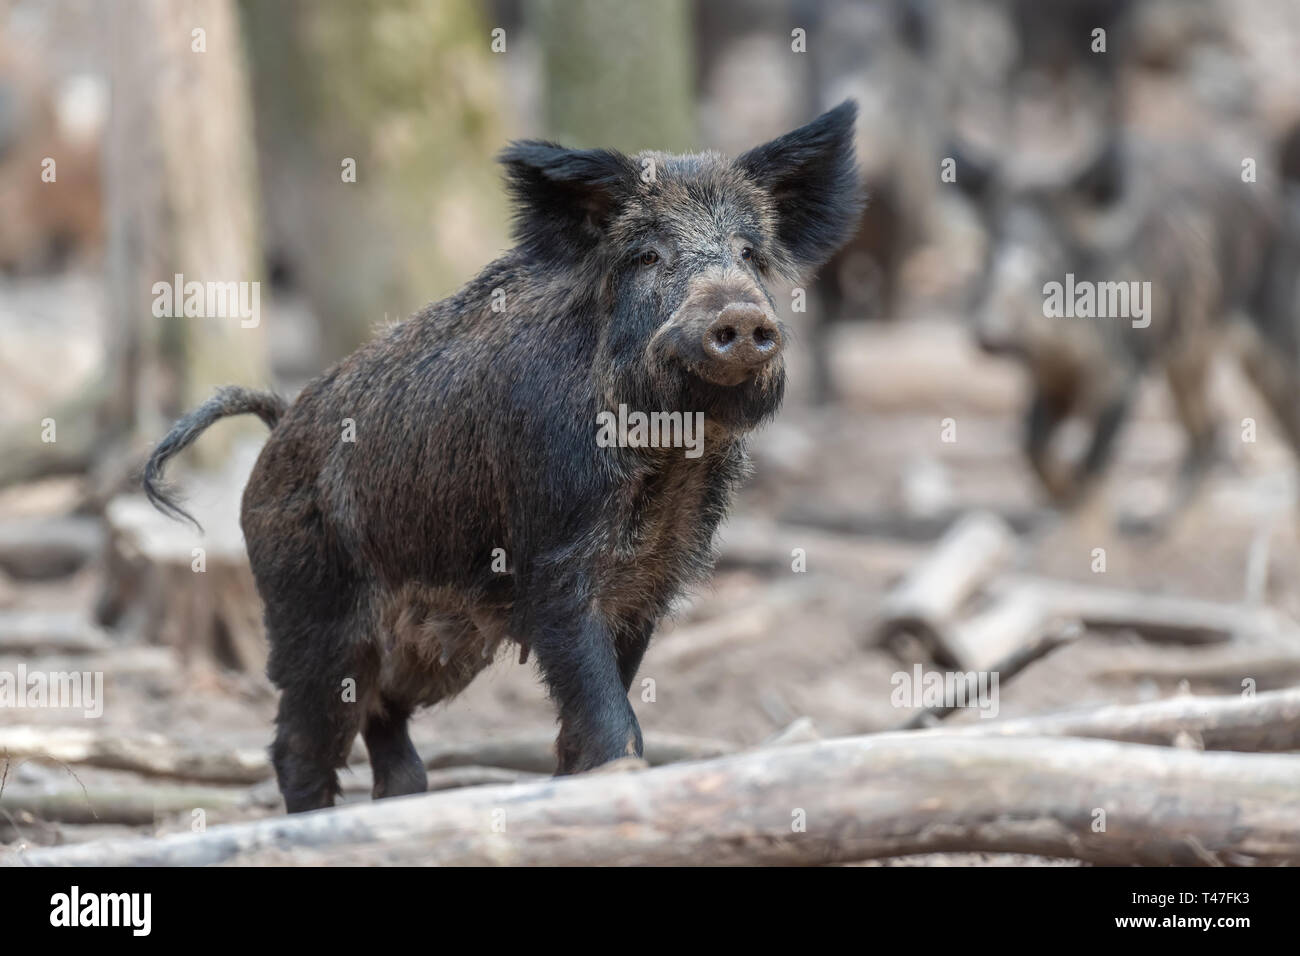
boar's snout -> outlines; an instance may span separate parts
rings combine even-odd
[[[738,369],[755,370],[779,355],[782,349],[782,337],[778,324],[759,306],[748,303],[732,303],[725,306],[703,333],[701,344],[708,358],[719,365]]]
[[[649,353],[656,359],[675,360],[697,377],[712,385],[730,387],[761,379],[765,382],[780,371],[785,333],[761,290],[749,277],[732,273],[707,273],[694,278],[683,302],[656,334]]]

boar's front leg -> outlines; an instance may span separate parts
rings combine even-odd
[[[578,773],[625,756],[641,756],[643,751],[642,734],[628,698],[615,640],[608,625],[595,610],[588,607],[568,615],[549,614],[547,623],[533,630],[532,645],[551,696],[558,706],[561,729],[557,742],[558,774]]]

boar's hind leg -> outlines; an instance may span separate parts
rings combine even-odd
[[[272,761],[288,813],[331,807],[338,793],[337,769],[346,765],[350,749],[360,728],[367,690],[373,686],[376,668],[366,653],[351,616],[344,614],[329,625],[305,616],[286,624],[287,615],[267,614],[271,651],[267,674],[282,691],[276,722],[276,735],[271,748]]]
[[[561,728],[557,742],[558,774],[580,773],[621,757],[643,755],[642,734],[630,704],[613,638],[605,622],[593,611],[580,611],[566,621],[556,620],[536,629],[531,643],[553,700],[558,705]]]
[[[1024,438],[1024,451],[1040,482],[1055,502],[1062,505],[1069,500],[1073,491],[1068,479],[1061,468],[1055,467],[1050,455],[1051,441],[1065,418],[1063,403],[1039,390],[1035,394],[1026,414]]]
[[[368,716],[362,733],[369,755],[374,778],[373,799],[425,792],[427,788],[427,776],[424,765],[409,737],[408,728],[409,711],[386,699],[383,712]]]
[[[1120,429],[1126,418],[1131,400],[1131,392],[1126,388],[1122,393],[1112,396],[1098,412],[1093,423],[1093,430],[1089,445],[1079,467],[1075,485],[1081,487],[1097,478],[1103,471],[1112,459]]]
[[[1165,521],[1170,522],[1193,501],[1216,457],[1216,423],[1209,401],[1209,386],[1210,356],[1208,349],[1200,348],[1181,354],[1169,363],[1166,372],[1178,416],[1187,435],[1187,445],[1181,465],[1174,496],[1167,510]]]
[[[336,701],[340,694],[336,688],[319,689],[298,685],[283,689],[277,719],[277,729],[271,752],[279,787],[285,801],[287,812],[294,813],[332,806],[338,793],[337,769],[345,764],[358,729],[357,704],[341,705]],[[321,700],[325,695],[333,696],[335,701]]]

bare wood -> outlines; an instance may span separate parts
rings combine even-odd
[[[733,613],[726,613],[698,622],[677,626],[653,644],[647,656],[647,668],[677,669],[689,667],[694,663],[759,640],[772,629],[774,616],[780,609],[765,601],[746,606]]]
[[[959,508],[916,514],[896,509],[882,512],[848,512],[838,507],[832,509],[815,502],[804,501],[780,512],[779,519],[782,526],[814,528],[840,535],[856,537],[862,540],[885,539],[894,544],[915,547],[930,546],[968,512]],[[985,509],[998,517],[1017,533],[1029,533],[1053,516],[1047,508],[1019,509]]]
[[[1152,652],[1128,656],[1130,658],[1090,672],[1092,678],[1105,681],[1126,681],[1149,680],[1176,684],[1184,680],[1202,682],[1239,690],[1245,677],[1253,679],[1257,685],[1263,685],[1266,680],[1275,685],[1285,685],[1300,681],[1300,656],[1285,653],[1279,649],[1264,648],[1250,653],[1238,648],[1233,654],[1205,659],[1210,651],[1200,651],[1198,658],[1168,660],[1167,655],[1157,658]]]
[[[428,792],[432,792],[478,786],[505,784],[530,781],[550,776],[550,773],[534,773],[490,766],[458,766],[429,771],[427,775]],[[340,776],[340,787],[344,794],[370,794],[373,784],[373,776],[368,766],[357,766]],[[279,794],[272,786],[268,794],[273,804],[279,803]]]
[[[107,623],[116,624],[123,615],[135,615],[145,641],[175,647],[183,664],[215,664],[255,675],[265,670],[267,647],[260,619],[261,606],[238,532],[236,506],[245,453],[240,447],[225,474],[194,477],[189,484],[208,500],[222,503],[193,509],[210,533],[202,534],[155,511],[141,495],[125,495],[111,499],[105,511],[110,530],[104,587],[99,611]]]
[[[1013,605],[1005,610],[997,606],[971,623],[977,637],[966,636],[965,640],[976,649],[1001,649],[1007,656],[997,660],[992,659],[993,650],[986,651],[993,662],[983,666],[971,666],[967,673],[955,675],[965,683],[964,699],[968,701],[976,699],[982,673],[997,673],[999,681],[1007,680],[1052,651],[1081,637],[1084,632],[1080,622],[1067,620],[1042,621],[1041,606],[1032,601],[1027,610]],[[910,730],[937,726],[944,718],[961,708],[946,705],[923,708],[901,724],[897,730]],[[1005,626],[1012,632],[1010,640],[998,636],[996,626]],[[962,623],[953,628],[954,636],[970,634]],[[980,640],[984,635],[990,635],[987,642]],[[953,646],[962,646],[955,640]]]
[[[796,719],[779,731],[771,735],[758,746],[764,748],[789,746],[795,744],[813,742],[823,739],[811,718],[803,716]]]
[[[486,740],[466,742],[426,741],[417,743],[417,749],[424,758],[426,768],[433,770],[455,767],[491,767],[524,772],[551,774],[556,771],[555,734],[544,732],[498,737]],[[657,732],[647,732],[644,736],[644,757],[652,766],[717,757],[736,751],[736,746],[723,741]]]
[[[10,656],[0,656],[0,671],[16,672],[20,664],[25,664],[29,671],[60,672],[104,672],[107,681],[140,676],[165,677],[176,676],[176,662],[174,654],[167,648],[138,645],[124,645],[84,654],[77,649],[48,654],[44,648],[38,655],[17,650]],[[0,645],[0,655],[8,655],[7,649]]]
[[[272,770],[266,751],[261,747],[251,748],[201,746],[157,734],[124,734],[103,729],[78,727],[0,726],[0,753],[13,760],[24,759],[133,771],[144,775],[210,783],[253,784],[272,778]],[[555,770],[554,735],[546,731],[470,742],[423,741],[418,748],[430,770],[453,768],[491,768],[504,772],[552,774]],[[736,747],[723,741],[653,732],[645,734],[645,758],[654,765],[715,757],[734,751]],[[358,741],[350,758],[353,763],[366,762],[365,748]]]
[[[146,784],[139,783],[128,786],[99,786],[83,788],[74,784],[64,785],[54,790],[10,784],[0,793],[0,815],[26,813],[46,822],[148,825],[163,816],[200,809],[207,813],[237,809],[245,805],[247,793],[246,789]]]
[[[104,533],[98,520],[88,517],[46,517],[13,519],[0,522],[0,569],[17,579],[41,579],[61,577],[73,573],[97,556],[103,547]]]
[[[780,615],[796,607],[819,600],[833,589],[829,583],[813,580],[797,580],[768,585],[762,603],[753,603],[733,613],[723,613],[705,620],[677,626],[665,633],[651,645],[643,672],[651,668],[674,669],[686,668],[700,661],[753,642],[770,633]]]
[[[1016,657],[1039,641],[1047,627],[1047,610],[1036,589],[1026,587],[1010,588],[979,613],[938,629],[936,636],[943,644],[942,659],[954,661],[961,669],[979,671],[993,669],[1003,662]]]
[[[964,603],[992,577],[1007,567],[1015,551],[1015,534],[1003,520],[988,512],[973,512],[959,519],[924,559],[914,567],[882,603],[876,628],[877,639],[887,640],[901,633],[910,633],[932,646],[935,654],[951,657],[946,630]]]
[[[254,783],[269,777],[271,772],[267,755],[261,748],[201,748],[184,744],[159,734],[124,735],[104,730],[72,727],[0,726],[0,754],[13,759],[27,759],[132,771],[146,775],[218,783]]]
[[[1249,639],[1296,632],[1295,627],[1270,610],[1247,605],[1207,601],[1194,598],[1079,585],[1033,577],[1016,577],[1005,582],[1010,586],[1035,589],[1048,612],[1057,616],[1077,618],[1092,630],[1133,629],[1149,640],[1194,644],[1218,643],[1237,638]]]
[[[104,631],[92,623],[82,614],[76,612],[0,610],[0,653],[34,653],[76,654],[106,652],[113,646]]]
[[[482,787],[370,803],[153,839],[114,840],[7,855],[3,862],[32,865],[144,865],[376,863],[559,865],[819,864],[934,852],[1011,852],[1075,858],[1100,864],[1300,864],[1300,757],[1197,752],[1096,740],[962,737],[924,734],[850,738],[748,752],[716,760],[620,774],[599,774],[502,787]],[[1105,832],[1092,831],[1099,810],[1105,813]]]
[[[922,733],[991,736],[1057,736],[1091,738],[1156,745],[1189,745],[1198,749],[1261,752],[1284,752],[1300,750],[1300,687],[1248,696],[1208,697],[1182,696],[1136,705],[1112,705],[1064,713],[946,727]]]
[[[550,772],[534,773],[487,766],[463,766],[429,771],[427,778],[428,791],[433,792],[489,785],[496,785],[532,781],[550,776]]]
[[[796,547],[804,552],[809,573],[824,569],[860,580],[887,578],[903,573],[925,554],[925,550],[915,544],[857,535],[832,533],[817,528],[768,520],[736,517],[729,519],[718,534],[719,568],[747,568],[766,571],[791,571]]]

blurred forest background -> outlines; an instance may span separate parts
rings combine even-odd
[[[851,95],[859,101],[858,159],[871,200],[857,239],[811,283],[808,312],[782,315],[794,330],[789,406],[753,443],[758,471],[725,535],[716,586],[683,608],[645,660],[659,700],[636,705],[648,734],[693,734],[730,746],[751,745],[799,721],[827,736],[894,728],[912,717],[892,705],[890,675],[917,662],[990,663],[878,626],[896,588],[964,514],[981,511],[1003,565],[959,615],[1001,614],[975,628],[1042,634],[1043,615],[1019,616],[1024,574],[1069,588],[1071,642],[1003,685],[1003,714],[1023,715],[1087,703],[1152,700],[1181,690],[1236,692],[1247,677],[1266,690],[1300,683],[1294,460],[1267,410],[1230,367],[1216,370],[1213,398],[1232,434],[1243,417],[1261,421],[1259,442],[1234,444],[1191,517],[1158,539],[1127,539],[1115,529],[1116,512],[1164,497],[1178,467],[1182,435],[1161,382],[1145,387],[1102,496],[1068,512],[1053,508],[1020,453],[1024,370],[976,349],[967,314],[992,238],[975,205],[938,173],[959,142],[1063,184],[1117,132],[1258,158],[1277,210],[1296,204],[1274,161],[1300,117],[1300,6],[1289,0],[536,0],[0,0],[0,665],[104,671],[109,704],[98,722],[55,710],[23,712],[35,744],[0,735],[24,761],[0,801],[0,840],[50,843],[181,826],[195,793],[153,786],[108,760],[78,770],[97,803],[88,813],[56,756],[61,729],[109,741],[157,732],[212,747],[262,748],[275,703],[261,671],[266,649],[236,521],[241,484],[261,439],[261,424],[233,421],[215,427],[176,476],[208,532],[202,537],[151,512],[135,491],[142,456],[176,418],[224,383],[271,386],[288,395],[387,324],[451,293],[508,246],[509,217],[494,156],[511,138],[538,136],[577,146],[737,152],[791,129]],[[453,703],[418,719],[417,742],[533,733],[550,727],[551,712],[530,668],[502,664]],[[180,273],[188,279],[260,283],[260,320],[155,317],[151,287]],[[210,821],[273,812],[262,764],[243,778],[207,778]],[[1187,640],[1151,640],[1152,595],[1166,599]],[[1100,583],[1114,612],[1104,628],[1081,610]],[[1011,107],[1026,95],[1041,104],[1023,123]],[[1107,27],[1107,53],[1090,52],[1094,24]],[[794,548],[807,552],[807,573],[790,573]],[[194,574],[194,548],[204,548],[206,573]]]

